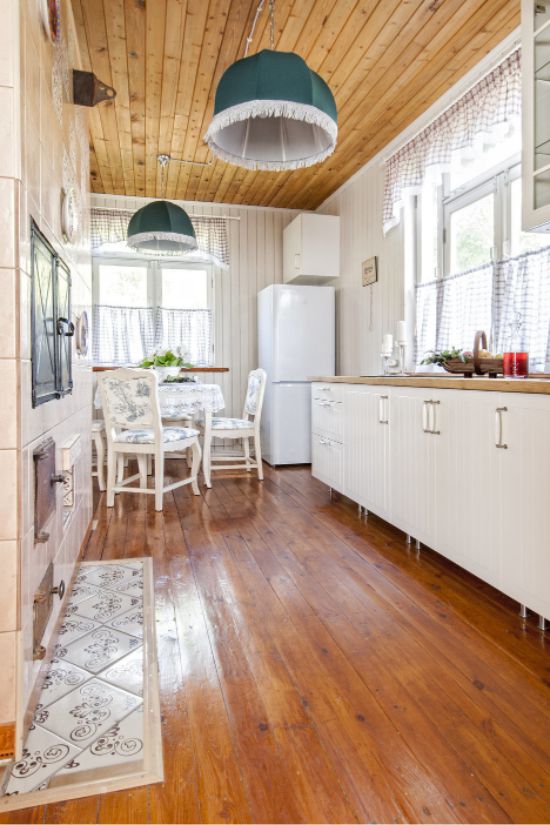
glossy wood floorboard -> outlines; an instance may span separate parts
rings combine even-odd
[[[360,523],[355,506],[341,498],[330,503],[326,488],[311,478],[309,468],[267,469],[264,484],[247,475],[216,475],[213,488],[197,499],[184,487],[167,496],[163,514],[154,513],[152,497],[120,495],[111,511],[98,496],[97,525],[86,548],[86,560],[152,556],[154,561],[158,647],[166,782],[162,784],[9,814],[2,822],[160,823],[193,822],[549,822],[550,818],[550,633],[540,633],[533,618],[522,623],[514,603],[428,549],[417,556],[399,531],[373,517]],[[170,461],[170,473],[180,472],[180,464]]]

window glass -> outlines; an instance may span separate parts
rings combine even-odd
[[[146,307],[148,303],[147,298],[147,268],[143,266],[133,266],[113,264],[99,264],[99,304],[109,306],[140,307]]]
[[[546,246],[550,246],[550,233],[546,233],[526,232],[522,231],[522,191],[521,178],[517,178],[510,183],[510,255],[514,257],[525,252],[536,250]]]
[[[205,270],[185,268],[174,268],[170,267],[161,269],[162,289],[161,307],[168,309],[208,309],[208,272]]]
[[[450,216],[450,273],[458,273],[485,264],[491,260],[494,241],[494,194],[492,193],[479,199],[460,209],[453,211]]]
[[[519,129],[490,144],[484,144],[476,149],[475,154],[468,158],[463,157],[459,159],[458,155],[451,163],[450,178],[450,187],[451,191],[464,186],[485,173],[490,168],[504,162],[514,155],[521,152],[521,137]]]

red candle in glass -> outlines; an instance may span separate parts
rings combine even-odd
[[[503,356],[503,373],[505,377],[527,377],[528,373],[528,352],[506,352]]]

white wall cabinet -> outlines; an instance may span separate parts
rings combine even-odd
[[[523,84],[522,107],[523,131],[522,170],[523,186],[523,228],[527,230],[550,231],[550,5],[536,0],[522,0],[522,80]]]
[[[550,520],[545,513],[550,503],[550,396],[522,394],[344,384],[313,384],[313,475],[544,617],[550,619]],[[328,398],[334,402],[325,407],[314,400]]]
[[[340,217],[308,213],[301,213],[283,231],[283,279],[284,283],[303,284],[321,284],[326,281],[339,277],[340,271]]]

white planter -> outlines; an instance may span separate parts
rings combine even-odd
[[[168,377],[174,377],[179,375],[180,371],[180,366],[166,367],[155,366],[153,368],[158,378],[159,383],[162,383]]]

